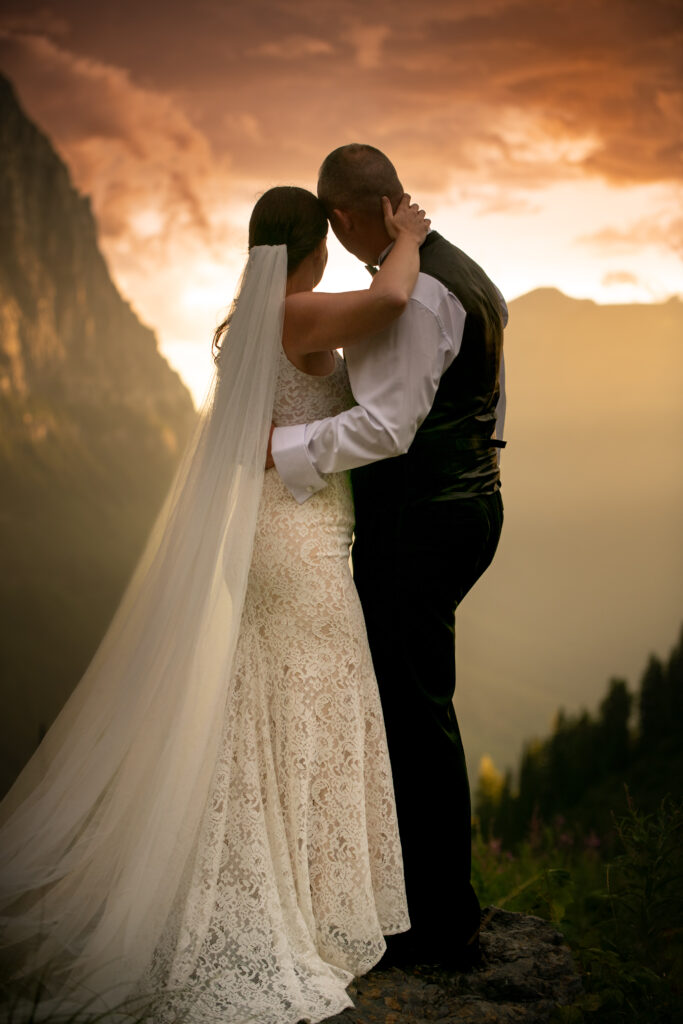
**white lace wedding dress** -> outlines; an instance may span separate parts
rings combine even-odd
[[[409,928],[391,775],[381,710],[360,606],[347,563],[354,513],[347,474],[330,476],[328,486],[298,506],[273,469],[266,474],[234,669],[236,685],[225,714],[220,753],[193,858],[145,981],[147,988],[168,993],[155,1021],[171,1021],[175,1014],[191,1024],[291,1024],[302,1020],[318,1022],[352,1005],[345,988],[353,977],[369,970],[384,952],[383,935]],[[273,416],[277,425],[300,423],[336,414],[352,404],[344,362],[338,355],[332,374],[315,378],[296,369],[282,353]]]

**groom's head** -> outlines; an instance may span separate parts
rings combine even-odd
[[[388,196],[395,210],[403,194],[403,188],[393,165],[381,151],[369,145],[355,143],[339,147],[327,156],[320,169],[318,181],[318,195],[326,210],[334,233],[345,248],[365,263],[377,264],[378,257],[391,240],[386,231],[382,210],[382,195]]]

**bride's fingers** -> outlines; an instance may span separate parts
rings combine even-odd
[[[382,202],[385,224],[390,237],[396,237],[396,233],[402,230],[415,231],[419,232],[422,237],[426,237],[431,222],[427,220],[425,210],[420,207],[418,203],[410,203],[411,195],[404,193],[394,213],[387,197],[382,196]]]
[[[410,205],[409,209],[415,213],[420,216],[425,216],[425,210],[419,207],[419,203],[414,203]]]

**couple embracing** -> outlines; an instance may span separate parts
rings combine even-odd
[[[503,297],[477,264],[436,232],[403,190],[391,161],[372,146],[352,144],[333,151],[321,166],[317,196],[295,187],[272,188],[257,201],[249,224],[249,257],[234,308],[213,336],[217,371],[211,396],[132,582],[95,659],[0,809],[3,868],[0,888],[1,942],[18,975],[44,972],[48,1007],[80,1007],[87,992],[98,1009],[153,995],[148,1020],[272,1024],[321,1021],[352,1004],[345,989],[353,977],[376,967],[433,962],[457,969],[477,963],[480,908],[470,882],[470,800],[464,754],[452,701],[455,686],[454,609],[492,561],[503,522],[498,463],[503,421],[502,336],[507,313]],[[340,242],[374,274],[369,289],[338,294],[315,292],[327,259],[328,220]],[[353,578],[347,563],[353,534]]]

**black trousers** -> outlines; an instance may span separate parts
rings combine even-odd
[[[499,491],[494,494],[453,500],[420,502],[402,507],[364,521],[361,507],[353,551],[354,576],[362,604],[384,713],[395,789],[412,931],[394,941],[413,944],[423,957],[444,955],[466,942],[479,925],[480,907],[470,883],[471,855],[471,803],[465,758],[453,701],[455,686],[455,609],[492,561],[502,529],[503,507]]]

